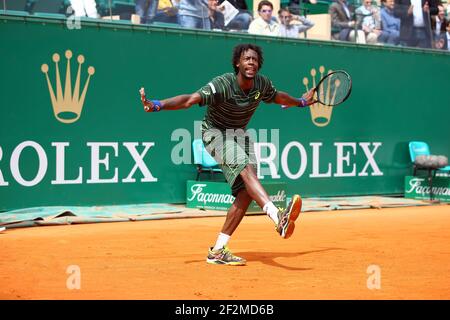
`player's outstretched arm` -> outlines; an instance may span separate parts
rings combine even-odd
[[[297,98],[293,97],[286,93],[281,91],[278,91],[275,97],[274,102],[274,103],[279,104],[285,107],[293,107],[291,106],[305,107],[313,103],[314,93],[313,89],[312,89],[307,92],[303,94],[302,98]]]
[[[198,104],[201,100],[201,96],[197,93],[181,95],[166,99],[162,100],[150,100],[146,98],[145,89],[141,87],[140,91],[141,101],[143,105],[146,112],[155,112],[163,110],[171,110],[186,109],[190,107],[195,104]]]

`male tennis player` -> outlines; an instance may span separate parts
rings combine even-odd
[[[227,214],[225,222],[214,246],[209,249],[206,261],[212,264],[239,265],[245,265],[246,260],[232,254],[227,245],[231,236],[240,223],[253,199],[275,223],[276,230],[282,238],[288,239],[293,233],[295,226],[295,221],[300,214],[302,202],[300,195],[294,195],[286,209],[279,209],[271,202],[267,193],[257,178],[253,143],[246,134],[245,129],[254,112],[261,101],[283,105],[305,107],[313,102],[313,90],[308,91],[300,98],[295,98],[284,92],[277,91],[268,78],[258,73],[263,64],[263,56],[261,48],[252,44],[239,44],[234,49],[232,61],[234,73],[227,73],[217,77],[196,92],[189,94],[177,96],[163,100],[148,100],[145,95],[144,87],[140,89],[141,99],[145,112],[154,112],[164,110],[175,110],[188,108],[195,104],[208,106],[202,125],[202,139],[208,152],[214,157],[223,171],[226,179],[230,186],[235,199]]]

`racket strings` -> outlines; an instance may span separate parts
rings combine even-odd
[[[325,79],[319,84],[317,88],[319,92],[327,92],[323,97],[320,93],[319,96],[319,102],[326,105],[336,105],[342,102],[346,99],[351,88],[351,81],[349,77],[345,73],[341,72],[336,72],[327,75]]]
[[[320,66],[319,70],[320,74],[320,79],[323,79],[324,75],[325,68],[323,67],[325,66]],[[321,101],[325,100],[324,99],[324,91],[322,87],[321,87],[319,92],[319,96]],[[329,73],[331,72],[330,70]]]

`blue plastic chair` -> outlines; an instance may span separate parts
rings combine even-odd
[[[207,151],[201,139],[195,139],[192,144],[193,150],[193,154],[194,162],[197,166],[197,175],[196,180],[199,180],[200,174],[204,172],[209,172],[213,180],[213,174],[224,173],[221,169],[217,167],[218,165],[216,161]]]
[[[413,163],[415,160],[416,156],[421,155],[430,155],[430,150],[428,144],[424,142],[418,141],[411,141],[409,144],[409,149],[411,160]]]
[[[430,188],[430,201],[433,197],[432,188],[432,182],[433,178],[436,174],[436,172],[443,172],[450,173],[450,166],[443,167],[439,168],[435,166],[429,165],[420,165],[415,162],[417,156],[423,155],[427,156],[431,155],[430,149],[427,143],[420,141],[411,141],[409,144],[409,149],[411,161],[413,164],[414,171],[413,174],[415,177],[418,170],[424,170],[428,171],[428,177]]]
[[[414,165],[415,161],[415,158],[420,155],[431,155],[430,149],[427,143],[420,141],[413,141],[409,143],[409,149],[411,160]],[[444,167],[436,169],[439,172],[446,173],[450,173],[450,165]],[[416,168],[419,169],[421,168]]]

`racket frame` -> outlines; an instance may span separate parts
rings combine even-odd
[[[323,105],[332,107],[336,106],[345,102],[350,95],[352,90],[352,81],[351,77],[346,71],[342,70],[334,70],[322,78],[319,82],[314,88],[314,95],[319,98],[319,94],[318,89],[322,82],[328,79],[332,75],[336,73],[344,73],[347,77],[349,80],[349,88],[347,93],[345,97],[338,103],[329,104],[325,103],[319,99],[317,99],[312,103],[310,105],[318,102],[319,103]]]

